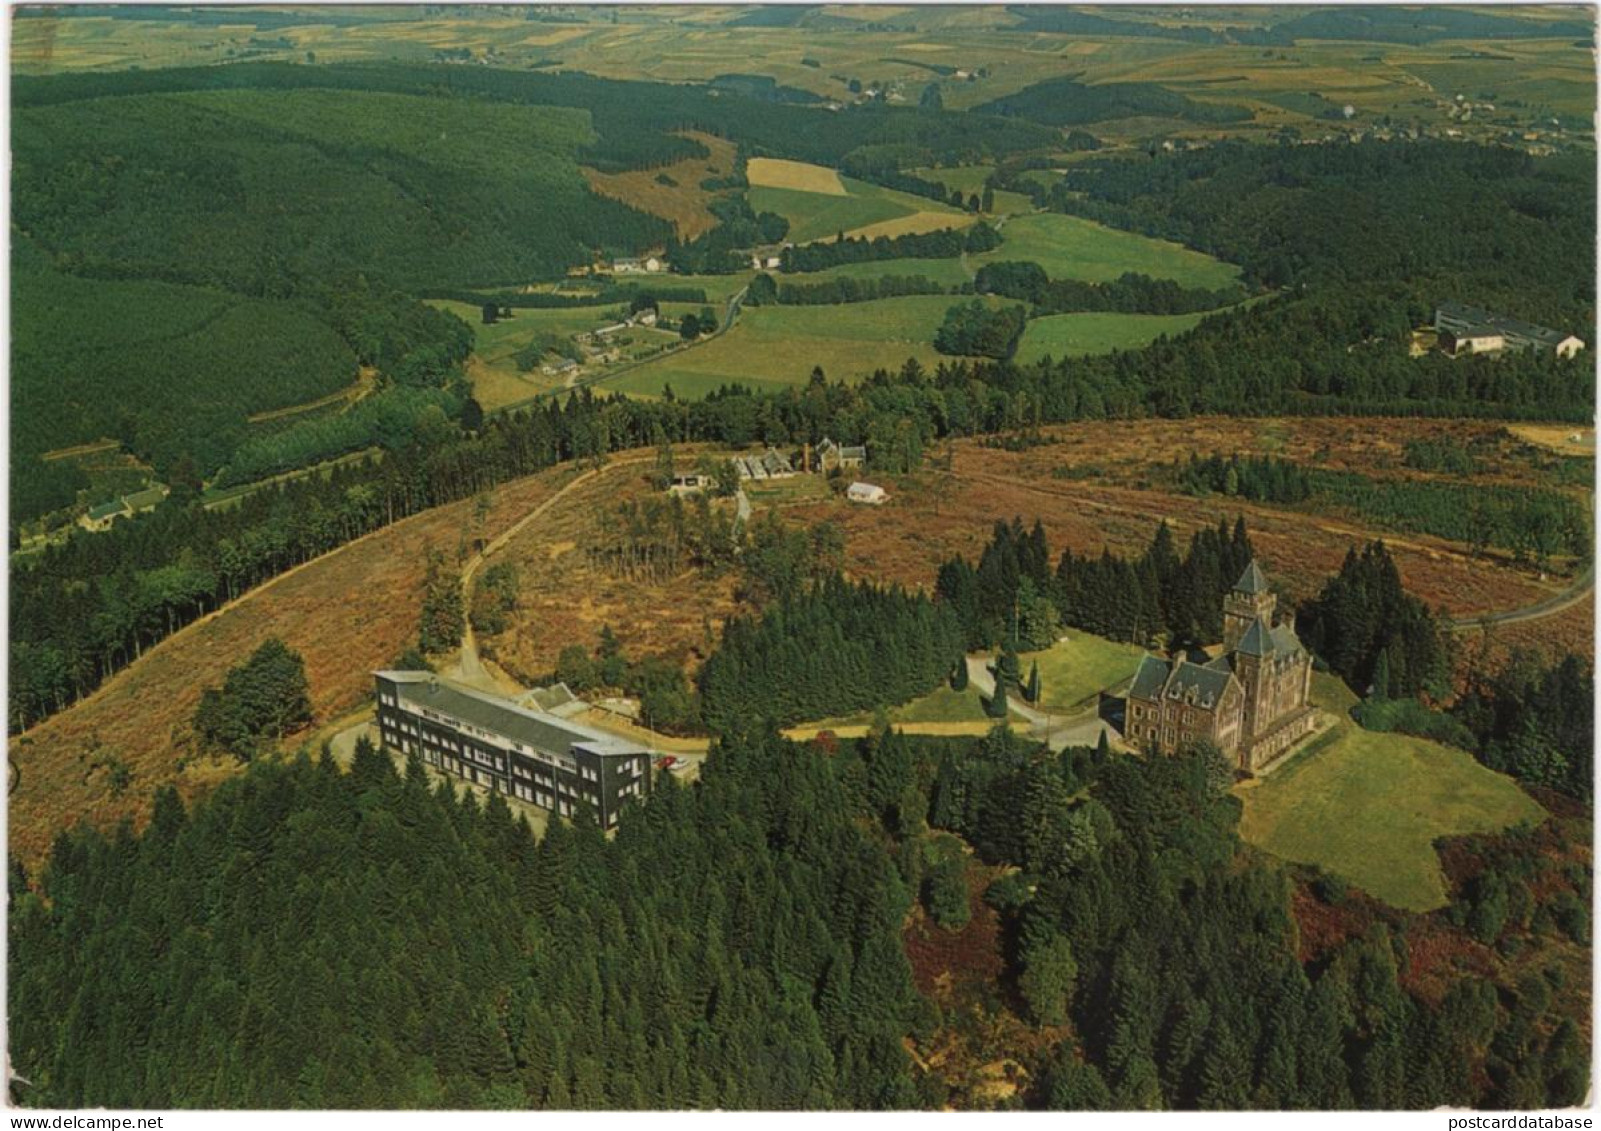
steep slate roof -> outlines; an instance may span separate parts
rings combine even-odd
[[[1233,677],[1231,673],[1191,663],[1187,661],[1181,661],[1174,670],[1170,678],[1167,692],[1170,697],[1182,697],[1192,686],[1198,693],[1198,704],[1204,707],[1214,707],[1223,695]]]
[[[376,675],[396,682],[401,697],[419,706],[430,708],[472,725],[546,752],[565,753],[573,746],[581,746],[599,756],[650,754],[646,748],[595,728],[518,706],[510,702],[443,679],[429,672],[401,671],[379,671]]]
[[[1258,617],[1251,624],[1241,638],[1236,648],[1238,652],[1253,656],[1264,656],[1272,653],[1276,647],[1272,632],[1263,619]]]
[[[1147,655],[1142,658],[1129,691],[1129,696],[1146,699],[1154,699],[1158,697],[1169,676],[1171,668],[1170,663],[1155,656]]]
[[[1259,593],[1267,591],[1269,587],[1266,577],[1253,559],[1248,565],[1234,587],[1235,591],[1253,595]]]
[[[1281,624],[1273,627],[1270,634],[1273,646],[1279,653],[1294,654],[1304,650],[1303,646],[1290,624]]]

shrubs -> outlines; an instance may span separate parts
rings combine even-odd
[[[222,686],[205,689],[193,720],[194,729],[204,744],[227,751],[247,761],[266,743],[310,722],[312,714],[303,658],[277,638],[268,639],[242,664],[230,670]]]
[[[1376,697],[1365,700],[1355,708],[1354,715],[1357,721],[1367,729],[1379,732],[1396,732],[1420,737],[1470,750],[1476,745],[1472,732],[1456,718],[1430,709],[1415,699],[1384,699]]]

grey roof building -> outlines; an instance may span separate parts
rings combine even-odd
[[[652,751],[620,737],[543,710],[484,693],[424,671],[375,671],[380,733],[384,746],[404,754],[417,754],[430,766],[570,818],[588,806],[604,829],[613,827],[627,802],[650,792]],[[555,693],[532,701],[536,703],[562,698]]]
[[[1440,333],[1442,347],[1453,353],[1474,352],[1490,352],[1497,348],[1551,352],[1560,357],[1570,357],[1584,348],[1584,342],[1576,336],[1464,304],[1448,302],[1439,305],[1435,313],[1434,328]],[[1500,339],[1502,347],[1494,346],[1495,339]]]

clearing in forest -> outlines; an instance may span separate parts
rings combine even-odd
[[[770,158],[751,158],[747,164],[747,178],[752,188],[772,188],[838,196],[847,196],[848,192],[837,171],[827,167],[798,161]]]
[[[1315,675],[1313,699],[1336,717],[1333,729],[1310,743],[1302,753],[1269,777],[1236,787],[1245,807],[1239,829],[1244,840],[1285,860],[1316,865],[1341,876],[1380,900],[1407,910],[1426,911],[1443,906],[1448,898],[1434,841],[1439,837],[1498,831],[1521,821],[1540,822],[1547,813],[1510,778],[1484,767],[1467,752],[1416,737],[1363,730],[1344,715],[1354,698],[1333,676]]]

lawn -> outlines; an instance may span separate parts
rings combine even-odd
[[[925,696],[889,709],[886,713],[891,725],[925,733],[960,734],[985,734],[998,723],[986,716],[977,690],[971,686],[958,693],[943,683],[939,688]],[[786,731],[793,738],[809,738],[824,730],[832,731],[845,737],[853,737],[866,731],[875,721],[874,712],[863,712],[853,715],[826,719]]]
[[[1022,215],[1010,220],[1002,231],[1004,242],[1000,248],[971,257],[975,263],[1024,259],[1038,263],[1050,277],[1106,282],[1129,272],[1173,280],[1186,287],[1223,288],[1237,281],[1239,268],[1177,244],[1120,231],[1076,217],[1054,213]]]
[[[677,396],[694,398],[736,381],[757,387],[774,388],[806,382],[814,366],[821,365],[829,379],[855,381],[870,375],[875,368],[898,369],[909,356],[931,369],[943,359],[931,346],[935,331],[956,298],[948,295],[908,296],[842,305],[756,307],[743,309],[734,329],[714,340],[644,365],[604,382],[605,389],[656,396],[669,384]]]
[[[1162,335],[1175,335],[1191,329],[1206,315],[1202,312],[1177,315],[1160,315],[1093,312],[1052,315],[1029,320],[1015,358],[1022,364],[1048,356],[1057,359],[1143,347]]]
[[[1495,831],[1523,820],[1540,821],[1546,812],[1509,778],[1485,768],[1464,751],[1414,737],[1365,731],[1339,712],[1332,733],[1311,743],[1306,752],[1266,779],[1237,787],[1245,806],[1239,832],[1245,841],[1287,860],[1318,865],[1340,875],[1373,896],[1400,908],[1422,912],[1445,905],[1447,895],[1433,840],[1443,836]],[[1317,677],[1313,699],[1326,701],[1327,677]]]
[[[897,234],[896,221],[909,230],[925,231],[944,226],[962,226],[972,221],[970,215],[933,200],[873,185],[837,174],[834,170],[792,162],[767,162],[767,166],[783,167],[781,176],[769,172],[768,179],[788,185],[811,184],[826,191],[758,184],[753,175],[748,198],[754,210],[776,212],[790,221],[789,239],[800,244],[871,228],[870,235]],[[832,188],[835,183],[844,189],[843,193]]]
[[[1060,712],[1081,706],[1102,689],[1112,687],[1131,678],[1145,650],[1133,645],[1115,642],[1073,629],[1065,641],[1060,641],[1044,652],[1026,654],[1020,657],[1023,677],[1027,678],[1032,664],[1038,663],[1041,681],[1041,709]]]

